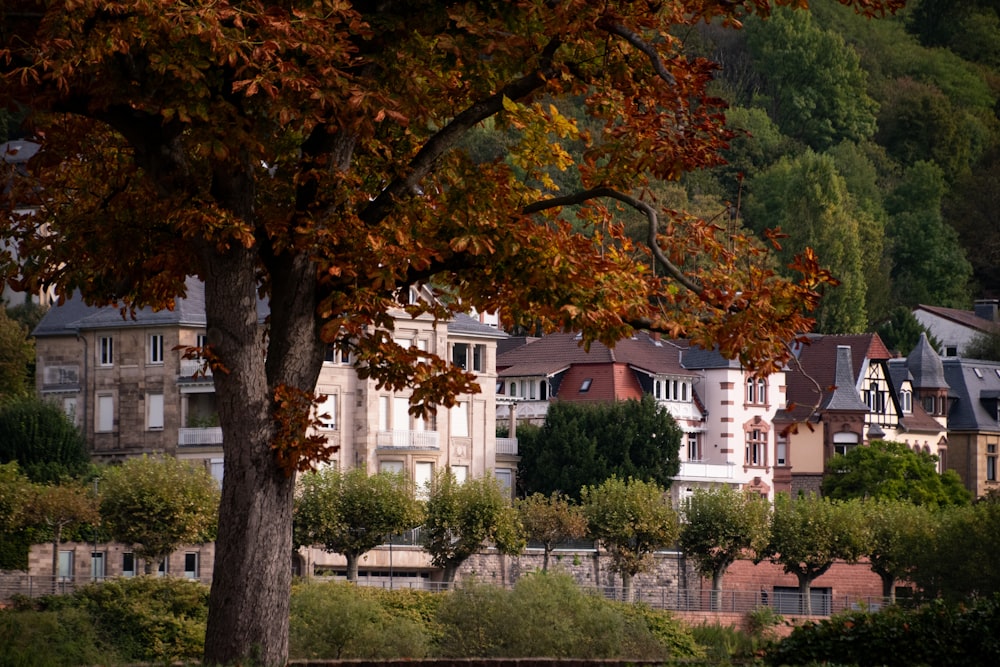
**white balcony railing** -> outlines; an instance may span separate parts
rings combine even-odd
[[[209,378],[213,375],[209,366],[203,360],[190,359],[180,359],[180,377],[190,377],[196,375],[202,376]]]
[[[730,480],[735,478],[736,465],[732,463],[719,464],[715,464],[703,462],[688,461],[680,463],[680,470],[675,480]]]
[[[209,446],[222,444],[222,427],[208,427],[206,428],[182,428],[178,430],[178,446]]]
[[[518,453],[518,442],[517,438],[506,438],[496,437],[496,453],[499,454],[516,456]]]
[[[439,449],[439,443],[438,433],[434,431],[421,431],[394,430],[377,432],[376,444],[377,448],[402,448],[425,449]]]

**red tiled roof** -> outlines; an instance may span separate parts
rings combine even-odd
[[[498,355],[497,367],[500,377],[512,377],[550,375],[577,364],[625,364],[651,373],[693,376],[692,372],[683,368],[680,363],[680,346],[668,340],[658,340],[643,332],[638,332],[634,337],[618,341],[614,348],[609,348],[599,342],[592,343],[588,353],[582,346],[576,333],[558,333],[549,335]]]
[[[571,367],[561,381],[557,399],[577,402],[588,401],[600,401],[609,402],[617,400],[640,399],[643,393],[633,372],[623,364],[606,363],[602,364],[578,364]],[[586,392],[581,391],[584,381],[590,380],[589,387]]]

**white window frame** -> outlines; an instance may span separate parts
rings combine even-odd
[[[329,430],[337,430],[338,404],[339,398],[337,394],[325,394],[322,401],[316,407],[316,415],[322,429]]]
[[[750,467],[767,467],[767,449],[768,431],[760,428],[747,428],[746,433],[745,466]]]
[[[451,437],[469,437],[470,430],[469,425],[469,401],[459,401],[450,409]]]
[[[110,336],[103,336],[98,338],[98,364],[102,367],[112,367],[114,364],[114,338]]]
[[[195,580],[199,579],[200,563],[199,554],[196,552],[185,552],[184,557],[184,575],[186,579]],[[193,559],[193,568],[189,568],[189,564]]]
[[[160,392],[146,394],[146,428],[150,431],[162,431],[164,428],[164,394]]]
[[[109,433],[114,431],[115,398],[113,394],[98,394],[95,403],[95,432],[102,433]]]
[[[164,365],[164,334],[150,334],[148,338],[148,363],[151,365]]]

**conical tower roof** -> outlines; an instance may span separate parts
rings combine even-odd
[[[938,389],[949,388],[944,376],[944,368],[940,357],[930,344],[925,333],[921,333],[919,341],[907,357],[907,367],[913,380],[914,389]]]

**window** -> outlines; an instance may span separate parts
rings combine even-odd
[[[687,461],[702,461],[702,451],[699,433],[695,432],[687,433]]]
[[[392,416],[392,421],[390,425],[391,430],[396,431],[410,431],[409,398],[396,396],[392,402],[393,407]]]
[[[161,560],[158,567],[156,575],[157,577],[161,577],[165,576],[169,574],[169,556]]]
[[[334,363],[337,358],[337,351],[335,345],[331,344],[327,344],[325,347],[324,358],[324,363]]]
[[[107,367],[113,365],[114,353],[114,340],[110,337],[100,337],[98,345],[99,365]]]
[[[757,378],[749,377],[746,381],[746,403],[751,404],[766,404],[767,400],[767,388],[766,381],[762,378]]]
[[[206,352],[208,345],[208,338],[207,334],[203,333],[196,334],[196,346],[200,351],[198,357],[200,359],[204,359],[207,357]]]
[[[925,411],[931,414],[935,414],[935,400],[933,396],[925,396],[923,399],[923,404]]]
[[[957,356],[957,346],[945,346],[945,356],[949,357],[953,357]]]
[[[135,558],[133,552],[124,552],[122,555],[122,577],[132,577],[136,575]]]
[[[469,366],[469,362],[468,358],[469,354],[469,344],[465,343],[454,343],[452,350],[452,364],[460,369],[467,370]]]
[[[902,412],[908,414],[912,412],[912,391],[905,389],[900,391],[900,404]]]
[[[515,381],[511,381],[509,386],[510,390],[510,394],[513,398],[517,396],[517,384]]]
[[[105,556],[104,552],[91,552],[91,579],[94,581],[99,581],[105,579]]]
[[[433,477],[433,462],[416,462],[414,470],[415,472],[414,479],[417,495],[420,498],[425,499],[429,496],[430,488]]]
[[[583,380],[580,389],[580,393],[587,393],[591,387],[592,383],[592,378],[587,378]]]
[[[503,488],[509,493],[513,485],[513,474],[511,469],[505,468],[499,468],[494,470],[494,476]]]
[[[833,450],[834,454],[845,455],[859,444],[859,436],[852,432],[841,432],[833,434]]]
[[[164,427],[164,397],[162,393],[153,393],[146,396],[147,419],[147,430],[162,430]]]
[[[787,441],[784,437],[778,436],[776,443],[776,466],[787,466]]]
[[[766,466],[766,458],[767,432],[757,428],[753,428],[746,431],[745,465],[749,466],[760,467]]]
[[[58,581],[69,581],[73,580],[74,570],[74,552],[70,550],[60,550],[58,554]]]
[[[997,481],[997,445],[991,444],[987,446],[986,469],[986,480],[994,482]]]
[[[321,428],[332,430],[336,430],[337,426],[337,405],[338,401],[336,395],[324,395],[322,400],[317,407],[317,418],[321,424]]]
[[[390,396],[379,396],[379,426],[378,428],[380,432],[387,432],[389,428]]]
[[[199,575],[198,560],[198,554],[195,552],[186,552],[184,559],[184,576],[188,579],[197,579]]]
[[[469,418],[468,414],[469,406],[469,401],[463,401],[458,403],[450,409],[451,419],[451,437],[469,437]]]
[[[468,466],[464,465],[451,465],[451,471],[457,483],[464,484],[468,476]]]
[[[96,432],[112,432],[114,428],[114,397],[111,395],[97,395],[97,417]]]
[[[164,364],[164,338],[162,334],[154,334],[149,336],[149,364]]]
[[[218,482],[220,489],[223,483],[224,469],[224,459],[220,458],[211,458],[208,463],[210,475]]]
[[[379,469],[380,472],[400,475],[404,475],[403,462],[401,461],[381,461]]]
[[[63,411],[67,418],[74,424],[79,425],[77,414],[78,398],[74,396],[72,397],[67,397],[63,399]]]
[[[476,372],[481,372],[485,370],[485,360],[486,346],[481,344],[473,346],[473,357],[472,370]]]

